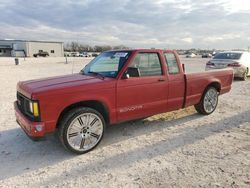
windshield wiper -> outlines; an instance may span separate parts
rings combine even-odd
[[[97,72],[91,71],[87,72],[95,75],[96,75],[100,77],[104,80],[105,76],[104,76],[101,74]]]

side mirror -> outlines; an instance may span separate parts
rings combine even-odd
[[[127,73],[125,73],[124,79],[129,79],[130,77],[131,76]]]
[[[127,71],[123,74],[122,79],[129,79],[130,77],[129,73]]]
[[[134,67],[128,67],[128,68],[124,75],[123,74],[123,79],[127,79],[131,77],[139,77],[140,76],[140,72],[138,68]]]

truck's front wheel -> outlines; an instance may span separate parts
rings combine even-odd
[[[218,102],[218,91],[213,87],[208,87],[204,93],[199,103],[195,105],[195,108],[197,112],[204,115],[208,115],[212,113],[216,109]]]
[[[84,107],[80,107],[82,108],[77,108],[72,110],[63,117],[60,123],[59,128],[59,137],[64,147],[73,152],[78,154],[82,154],[88,152],[96,147],[100,142],[103,136],[105,128],[105,122],[103,116],[97,111],[93,109]]]

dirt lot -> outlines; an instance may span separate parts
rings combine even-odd
[[[90,60],[82,58],[69,58],[69,63],[65,64],[65,58],[45,58],[22,60],[19,66],[14,66],[14,59],[6,58],[0,58],[0,166],[0,187],[40,187],[52,186],[60,187],[64,186],[71,187],[201,187],[250,187],[250,77],[246,82],[234,81],[232,91],[220,97],[217,110],[211,116],[203,116],[196,113],[192,107],[185,110],[157,115],[141,121],[126,123],[108,127],[106,134],[101,144],[93,151],[85,155],[77,156],[67,152],[64,149],[53,135],[41,142],[32,142],[19,127],[15,121],[13,109],[13,103],[16,93],[16,83],[20,80],[24,80],[56,75],[70,74],[73,66],[73,72],[77,72]],[[196,59],[184,59],[187,71],[192,72],[204,69],[205,59],[194,58]]]

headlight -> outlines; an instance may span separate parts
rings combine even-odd
[[[33,101],[29,101],[29,108],[30,112],[35,116],[33,117],[39,117],[39,113],[38,102]]]
[[[33,102],[31,101],[29,101],[29,110],[33,115]]]

